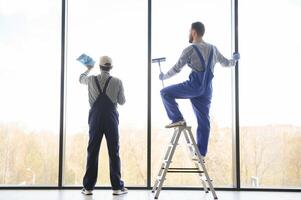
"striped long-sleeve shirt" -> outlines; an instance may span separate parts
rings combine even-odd
[[[182,54],[177,63],[164,75],[164,79],[170,78],[171,77],[177,73],[179,73],[185,65],[186,63],[192,70],[197,71],[201,71],[205,68],[201,64],[200,59],[197,54],[195,50],[193,48],[191,44],[190,46],[189,46],[183,50]],[[234,66],[236,61],[232,59],[229,60],[222,55],[216,47],[210,44],[203,42],[199,43],[195,43],[192,45],[196,45],[198,49],[199,49],[203,56],[206,64],[208,63],[209,55],[212,46],[213,48],[213,59],[211,67],[212,73],[214,72],[214,67],[217,62],[221,64],[222,66],[227,67]]]
[[[125,102],[124,90],[123,85],[121,80],[115,77],[112,77],[107,87],[106,94],[116,107],[117,105],[118,104],[123,105]],[[87,72],[81,74],[79,80],[81,84],[83,84],[88,85],[88,89],[89,103],[91,107],[96,100],[99,94],[99,92],[96,84],[94,79],[95,75],[88,76],[89,71],[85,71]],[[103,70],[101,74],[96,76],[98,81],[99,81],[100,88],[103,90],[106,80],[109,78],[110,74]]]

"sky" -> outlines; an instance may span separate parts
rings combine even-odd
[[[88,101],[87,88],[78,82],[79,75],[86,69],[75,59],[83,52],[91,56],[98,62],[99,56],[108,55],[113,58],[114,68],[111,74],[120,78],[124,84],[127,103],[123,106],[119,106],[121,128],[145,129],[147,120],[147,1],[130,0],[126,1],[119,0],[101,1],[94,0],[88,1],[73,0],[68,2],[68,15],[66,79],[66,132],[74,133],[87,129]],[[59,128],[60,50],[61,6],[60,1],[45,0],[41,1],[33,0],[28,1],[0,0],[0,54],[4,59],[0,59],[0,90],[2,94],[0,101],[0,123],[19,122],[25,124],[29,130],[47,130],[58,133]],[[239,46],[241,57],[239,66],[240,86],[240,125],[291,124],[301,126],[301,111],[300,76],[299,50],[301,46],[301,27],[297,25],[300,18],[301,5],[299,0],[282,1],[278,0],[254,1],[239,1]],[[176,62],[184,48],[188,46],[188,34],[191,22],[201,21],[206,25],[205,41],[214,44],[229,59],[232,53],[231,26],[231,1],[214,0],[210,1],[189,0],[184,2],[167,0],[163,1],[153,0],[152,37],[152,57],[167,57],[161,68],[166,72]],[[215,68],[214,89],[211,112],[211,117],[222,127],[231,127],[232,119],[233,69],[222,68],[218,63]],[[161,101],[159,93],[162,86],[158,78],[159,70],[157,65],[152,65],[152,125],[160,127],[169,122]],[[179,104],[185,118],[192,124],[197,124],[189,101],[181,100]],[[186,80],[190,71],[186,66],[181,73],[164,83],[168,85]],[[96,67],[91,74],[100,73]]]

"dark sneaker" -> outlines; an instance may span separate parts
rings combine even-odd
[[[183,126],[186,126],[186,121],[184,120],[180,120],[182,121],[175,122],[165,126],[165,128],[171,128]]]
[[[85,195],[92,195],[93,194],[93,190],[88,190],[84,188],[82,188],[81,193]]]
[[[124,188],[120,190],[113,190],[113,195],[122,195],[128,193],[128,189],[126,188]]]

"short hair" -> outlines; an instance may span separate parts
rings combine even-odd
[[[100,69],[104,71],[110,71],[112,68],[112,66],[104,66],[100,65]]]
[[[198,36],[203,36],[205,32],[205,27],[203,23],[199,22],[194,22],[193,24],[192,22],[191,29],[193,29],[197,32]]]

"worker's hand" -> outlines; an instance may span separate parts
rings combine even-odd
[[[95,66],[92,65],[86,65],[87,69],[90,70]]]
[[[240,54],[238,52],[234,52],[232,56],[232,59],[236,61],[238,61],[240,58]]]
[[[159,75],[159,79],[162,80],[164,80],[164,75],[165,77],[164,73],[161,72]]]

